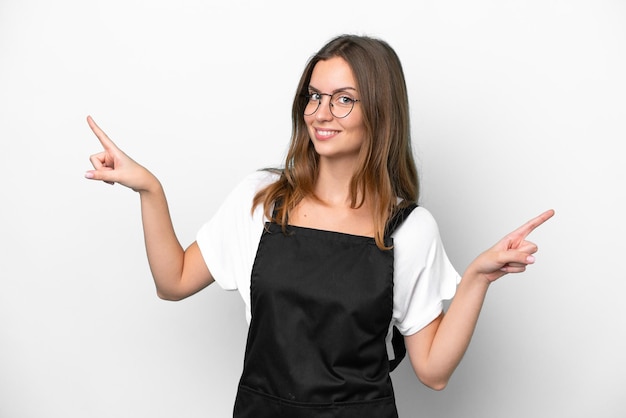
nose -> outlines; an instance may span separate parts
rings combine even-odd
[[[315,118],[319,121],[324,121],[331,120],[333,117],[332,113],[330,109],[331,103],[331,97],[326,95],[322,95],[321,101],[317,110],[315,114]]]

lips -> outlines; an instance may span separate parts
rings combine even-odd
[[[329,130],[315,129],[315,135],[317,139],[323,140],[328,139],[338,134],[339,132],[340,131],[333,130]]]

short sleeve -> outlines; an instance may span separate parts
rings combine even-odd
[[[419,331],[435,319],[443,310],[443,301],[453,298],[461,278],[448,258],[444,248],[436,221],[428,210],[422,207],[416,207],[392,236],[394,240],[394,289],[393,322],[403,335],[411,335]]]
[[[266,171],[258,171],[247,176],[233,189],[211,219],[200,228],[196,237],[197,242],[205,262],[215,281],[225,290],[239,290],[246,306],[246,318],[250,321],[250,294],[249,290],[252,267],[265,221],[262,204],[258,206],[251,212],[253,198],[257,191],[278,179],[277,174]]]

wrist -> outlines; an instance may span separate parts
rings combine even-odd
[[[462,277],[462,282],[464,282],[468,285],[480,287],[488,288],[493,281],[485,274],[481,272],[474,268],[472,264],[470,264],[463,274]]]
[[[158,193],[162,193],[163,190],[160,181],[153,174],[146,170],[146,177],[142,184],[137,187],[134,187],[133,190],[141,195],[148,195]]]

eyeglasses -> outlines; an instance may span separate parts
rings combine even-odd
[[[361,101],[354,98],[344,91],[332,94],[313,92],[304,96],[308,100],[304,110],[304,115],[309,116],[314,114],[318,110],[322,100],[322,96],[329,96],[330,98],[329,105],[330,111],[335,118],[344,118],[348,116],[354,108],[354,103]]]

